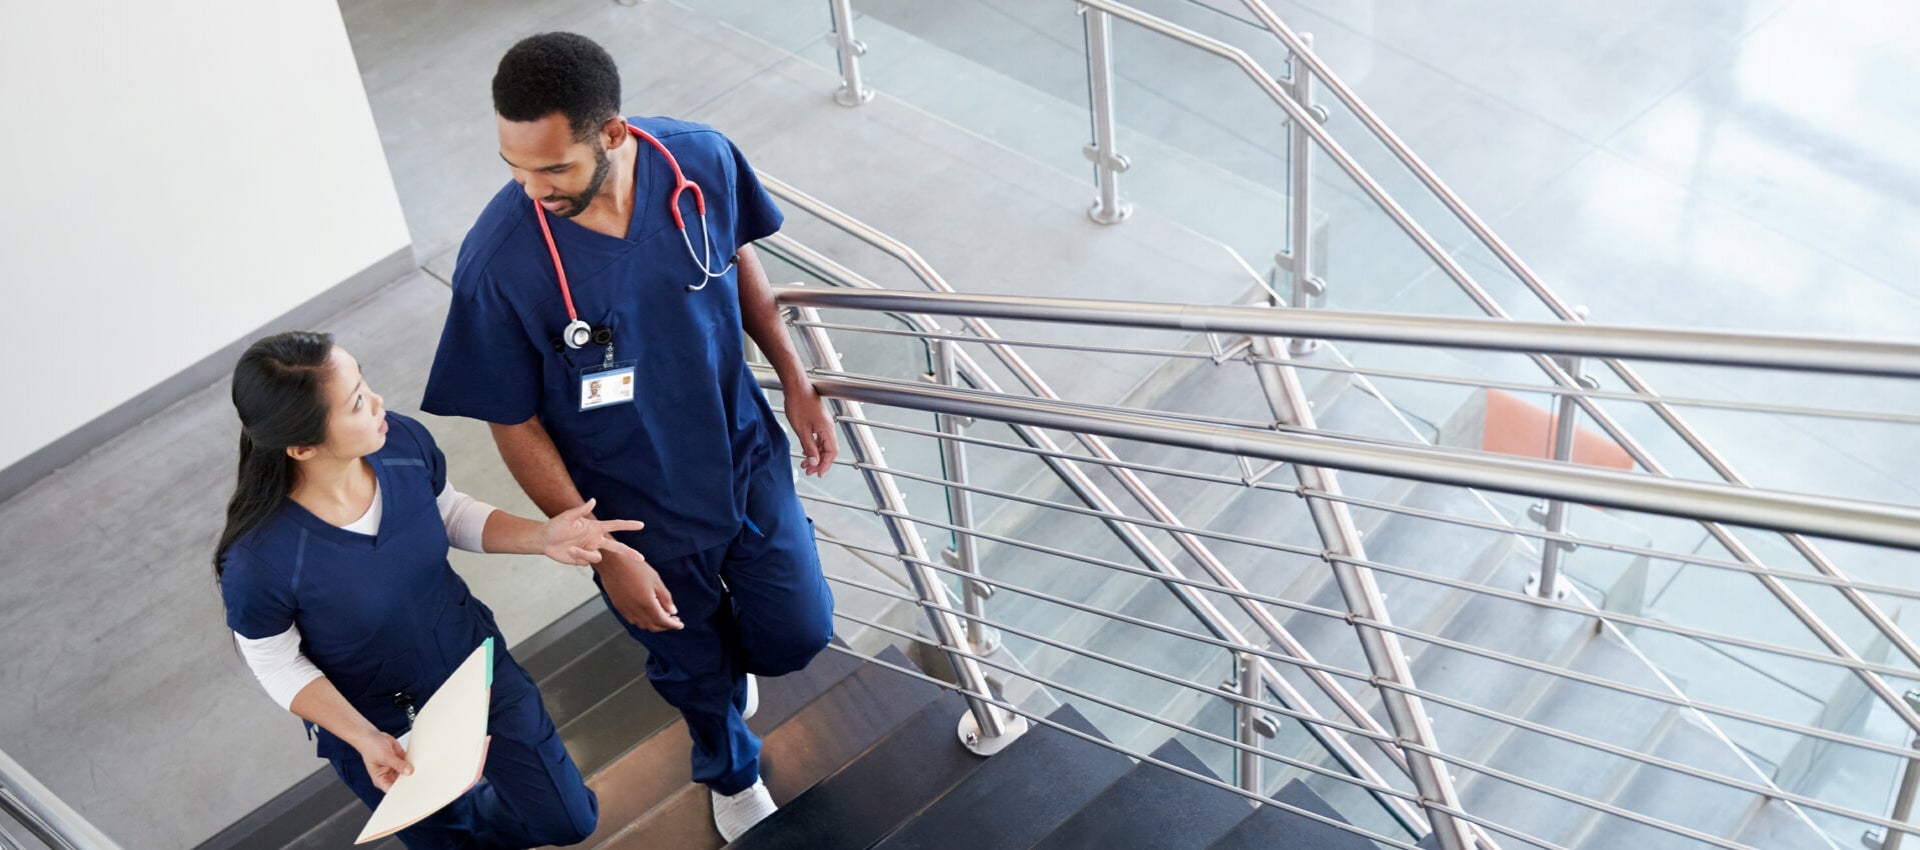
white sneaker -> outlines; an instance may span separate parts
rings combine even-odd
[[[746,678],[746,697],[745,706],[742,712],[742,719],[750,719],[756,714],[759,707],[759,692],[757,684],[757,677],[750,674]]]
[[[717,829],[723,838],[730,843],[737,840],[756,824],[773,814],[777,809],[763,781],[757,781],[752,787],[732,795],[723,795],[710,790],[714,821]]]

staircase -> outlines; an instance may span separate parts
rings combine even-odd
[[[897,649],[885,649],[868,662],[837,644],[802,672],[762,681],[760,709],[749,725],[764,739],[763,775],[781,811],[730,847],[758,850],[774,848],[981,848],[1307,848],[1333,850],[1373,846],[1350,833],[1281,808],[1251,806],[1243,797],[1108,748],[1100,730],[1072,706],[1061,706],[1019,741],[987,760],[962,748],[954,732],[965,701],[925,676]],[[713,829],[707,790],[688,781],[688,738],[677,713],[658,698],[643,677],[646,654],[594,600],[534,639],[523,663],[535,675],[560,733],[600,801],[600,827],[581,848],[719,848],[726,844]],[[312,849],[349,847],[369,813],[326,770],[200,847]],[[1192,752],[1174,742],[1154,750],[1152,758],[1210,778],[1217,778]],[[1285,787],[1277,799],[1334,821],[1341,817],[1303,785]],[[401,850],[398,839],[386,839],[375,850]]]

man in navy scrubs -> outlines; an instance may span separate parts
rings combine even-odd
[[[832,423],[793,350],[751,242],[776,232],[783,218],[738,150],[713,128],[667,118],[621,118],[618,71],[606,51],[578,34],[548,33],[524,39],[503,57],[492,83],[501,155],[514,179],[490,201],[460,247],[450,309],[421,408],[429,412],[486,420],[509,470],[534,502],[550,516],[596,498],[602,514],[644,521],[644,530],[620,537],[645,557],[607,557],[594,569],[604,600],[649,652],[648,675],[658,692],[683,712],[692,738],[693,779],[710,786],[718,831],[731,841],[775,809],[759,776],[759,740],[745,725],[752,675],[775,676],[801,669],[831,638],[832,597],[822,575],[811,529],[795,493],[789,445],[743,358],[743,331],[765,354],[781,380],[789,424],[802,443],[803,472],[824,475],[836,453]]]

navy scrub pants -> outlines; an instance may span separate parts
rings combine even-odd
[[[746,518],[733,539],[715,548],[663,562],[650,562],[670,592],[684,629],[649,633],[614,614],[649,651],[648,676],[659,695],[682,712],[692,738],[692,779],[723,795],[743,791],[759,780],[760,741],[743,720],[747,674],[769,678],[801,670],[826,647],[832,636],[832,597],[822,573],[811,525],[795,493],[792,473],[781,453],[770,466],[755,473],[748,485]]]
[[[458,800],[426,819],[397,833],[409,850],[485,850],[579,844],[592,834],[597,824],[598,801],[569,756],[530,676],[503,651],[500,663],[496,663],[488,726],[490,737],[481,783]],[[349,749],[344,756],[330,760],[338,775],[372,809],[385,796],[373,784],[358,754]]]

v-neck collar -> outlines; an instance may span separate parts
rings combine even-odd
[[[636,146],[632,175],[633,194],[630,200],[633,206],[624,237],[615,237],[581,225],[571,219],[559,217],[540,209],[535,202],[536,215],[545,215],[557,239],[563,232],[575,241],[594,247],[624,249],[640,244],[641,237],[650,232],[651,218],[657,213],[641,200],[652,197],[652,174],[656,169],[648,168],[644,160],[659,157],[640,137],[630,135],[628,143]],[[562,261],[567,259],[563,249]]]
[[[310,531],[337,543],[360,546],[366,548],[376,548],[385,537],[394,512],[388,502],[393,490],[386,465],[378,462],[371,455],[361,460],[372,470],[375,477],[376,487],[375,499],[380,502],[381,515],[375,534],[370,535],[352,531],[325,521],[290,497],[285,500],[287,509],[294,520]]]

